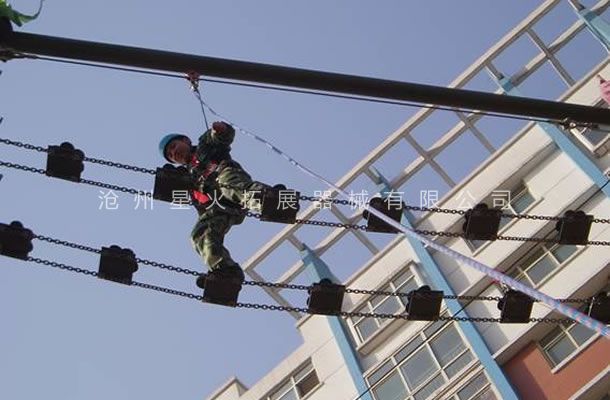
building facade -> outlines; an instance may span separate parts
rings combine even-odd
[[[249,389],[234,377],[207,399],[213,400],[373,399],[377,400],[432,399],[573,399],[610,400],[610,340],[574,322],[509,324],[469,321],[444,321],[430,322],[354,317],[344,318],[292,313],[304,343]],[[561,216],[568,210],[582,210],[599,218],[610,216],[610,135],[601,127],[576,127],[537,121],[514,121],[471,112],[422,109],[374,150],[336,184],[344,190],[355,192],[367,187],[371,194],[387,192],[405,193],[405,203],[463,210],[482,202],[511,214]],[[528,96],[602,107],[597,75],[610,79],[610,51],[609,0],[583,6],[574,1],[547,0],[453,82],[450,87]],[[287,226],[244,265],[250,278],[265,281],[265,276],[257,270],[274,251],[284,245],[294,248],[299,260],[286,268],[277,282],[315,282],[324,277],[337,280],[348,287],[406,293],[425,284],[451,295],[502,297],[503,288],[487,276],[402,235],[387,235],[337,229],[317,241],[305,240],[304,226]],[[434,240],[500,271],[554,298],[585,298],[610,289],[610,250],[605,246],[582,246],[530,241],[470,241],[460,237],[438,237]],[[397,314],[405,311],[404,297],[348,293],[343,301],[343,311]],[[502,218],[499,235],[555,239],[555,220]],[[463,215],[448,213],[405,213],[402,223],[420,229],[445,232],[462,232]],[[444,300],[441,311],[445,316],[498,317],[497,301]],[[326,209],[340,222],[359,223],[363,219],[361,210]],[[303,306],[304,298],[290,298],[277,288],[265,288],[278,305]],[[610,241],[610,224],[593,223],[588,240]],[[360,256],[361,264],[338,267],[330,262],[346,251]],[[535,302],[532,318],[560,317],[552,310]],[[302,212],[301,218],[309,218],[323,211],[314,205]],[[511,53],[531,55],[516,61]],[[405,162],[396,167],[397,153]],[[560,27],[559,20],[570,22]]]

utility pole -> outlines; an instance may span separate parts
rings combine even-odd
[[[195,71],[203,76],[297,88],[338,93],[378,99],[413,102],[535,118],[540,118],[559,121],[610,125],[610,110],[580,105],[520,97],[509,96],[461,89],[455,89],[397,81],[288,67],[164,51],[17,32],[13,32],[10,24],[0,20],[0,52],[7,54],[26,54],[124,66],[183,74],[189,71]]]

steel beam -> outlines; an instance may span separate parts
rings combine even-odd
[[[179,73],[195,71],[204,76],[321,91],[332,92],[374,98],[429,104],[537,118],[606,124],[610,123],[610,110],[573,104],[450,88],[311,70],[172,52],[48,36],[13,31],[0,28],[0,47],[19,53],[84,61]]]

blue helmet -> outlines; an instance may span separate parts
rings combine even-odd
[[[159,149],[161,156],[168,161],[173,163],[173,161],[168,158],[165,151],[168,144],[172,141],[176,139],[187,138],[188,140],[188,137],[184,135],[175,133],[165,135],[160,141],[159,144]]]

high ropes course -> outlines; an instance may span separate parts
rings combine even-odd
[[[191,299],[236,307],[330,315],[419,320],[461,320],[502,323],[546,322],[555,323],[566,320],[558,318],[530,318],[532,303],[538,302],[610,339],[610,301],[605,293],[585,299],[555,299],[484,264],[434,241],[431,237],[463,237],[482,240],[513,240],[585,245],[610,246],[610,242],[589,241],[587,237],[592,223],[609,224],[610,220],[570,210],[563,216],[509,215],[480,204],[468,211],[410,206],[403,203],[391,208],[388,197],[375,198],[365,204],[356,204],[348,193],[262,137],[225,118],[206,103],[199,91],[199,81],[205,81],[414,107],[418,107],[553,124],[564,128],[585,127],[608,128],[610,110],[573,104],[395,81],[262,64],[46,36],[13,31],[11,21],[17,25],[36,17],[17,13],[0,0],[0,61],[20,59],[59,62],[174,78],[187,79],[199,104],[207,127],[207,111],[231,124],[237,132],[260,142],[299,170],[323,183],[344,199],[307,197],[293,190],[295,200],[322,201],[363,207],[367,226],[297,219],[298,205],[287,211],[278,209],[278,192],[271,190],[263,194],[261,213],[244,212],[248,216],[267,221],[305,224],[407,235],[510,288],[502,297],[484,296],[449,296],[425,286],[408,293],[389,292],[350,288],[325,280],[309,286],[270,282],[222,280],[189,269],[138,258],[132,250],[114,246],[97,248],[37,234],[24,227],[17,221],[0,225],[0,254],[47,266]],[[189,188],[189,181],[182,170],[168,166],[155,170],[89,157],[68,143],[46,148],[1,137],[0,143],[47,154],[47,169],[40,169],[0,160],[1,166],[134,194],[148,194],[141,190],[80,178],[84,161],[155,175],[154,199],[168,201],[168,193],[177,188]],[[29,256],[33,239],[100,254],[99,271],[94,271]],[[134,281],[133,274],[138,268],[138,263],[204,279],[203,296]],[[236,296],[243,285],[308,291],[307,308],[278,305],[239,303]],[[341,311],[341,305],[344,293],[398,296],[407,298],[406,312],[396,314],[362,313]],[[399,223],[403,210],[411,210],[459,214],[464,218],[464,232],[438,232],[413,229]],[[559,239],[497,236],[500,218],[539,219],[556,221]],[[439,315],[441,300],[450,298],[466,301],[496,301],[501,312],[499,318]],[[586,314],[570,306],[571,302],[587,310]]]

